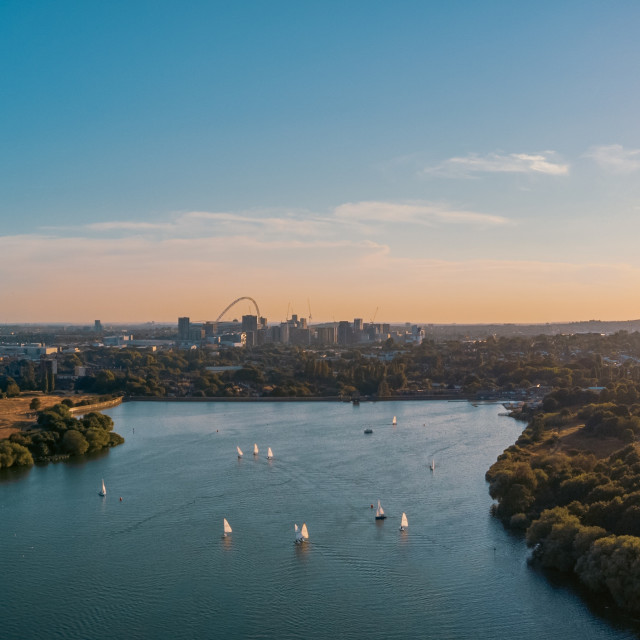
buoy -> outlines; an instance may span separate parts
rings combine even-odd
[[[371,503],[370,508],[373,509],[374,507],[373,503],[372,505]]]
[[[121,497],[120,496],[119,501],[123,501],[123,498]]]

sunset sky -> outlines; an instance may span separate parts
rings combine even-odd
[[[640,319],[640,5],[639,1],[349,1],[48,1],[3,0],[0,9],[0,322],[105,322],[212,320],[236,297],[252,296],[270,322],[284,321],[288,309],[315,322],[376,317],[377,322],[457,323]],[[243,302],[232,315],[253,312]]]

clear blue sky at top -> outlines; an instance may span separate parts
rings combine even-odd
[[[23,233],[45,225],[72,225],[114,219],[151,220],[172,211],[218,211],[265,207],[323,210],[352,200],[455,199],[461,202],[483,201],[490,186],[418,180],[411,164],[405,171],[390,168],[398,158],[415,157],[426,166],[469,153],[554,151],[576,159],[591,145],[620,143],[640,147],[638,70],[640,61],[637,33],[640,3],[628,2],[409,2],[143,2],[139,1],[37,2],[5,0],[0,6],[0,216],[3,233]],[[511,207],[507,193],[502,206]]]

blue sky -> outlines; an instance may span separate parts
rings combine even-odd
[[[635,2],[115,2],[8,2],[0,4],[0,266],[1,321],[174,320],[179,314],[211,320],[236,296],[255,296],[271,321],[283,320],[289,303],[303,316],[311,299],[315,321],[367,316],[380,306],[379,320],[428,322],[526,322],[640,318],[638,238],[640,206],[639,4]],[[60,294],[75,285],[92,292],[81,303],[60,304]]]

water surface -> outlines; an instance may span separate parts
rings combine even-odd
[[[28,472],[4,473],[0,483],[0,530],[2,638],[437,638],[523,638],[604,639],[636,638],[639,628],[630,620],[588,607],[571,588],[550,581],[527,565],[525,544],[490,517],[485,472],[498,454],[515,440],[523,425],[499,415],[500,405],[473,406],[458,402],[388,402],[355,406],[343,403],[128,403],[108,411],[127,443],[95,459],[37,467]],[[309,526],[310,542],[295,546],[293,524]],[[389,518],[375,522],[372,507],[380,499]],[[222,539],[222,518],[228,518],[234,533]],[[399,532],[401,512],[408,513],[409,530]],[[97,496],[103,476],[109,493],[105,499]],[[273,447],[274,460],[266,460],[267,446]],[[254,441],[261,449],[257,459],[252,454]],[[236,444],[244,450],[244,458],[237,459]]]

